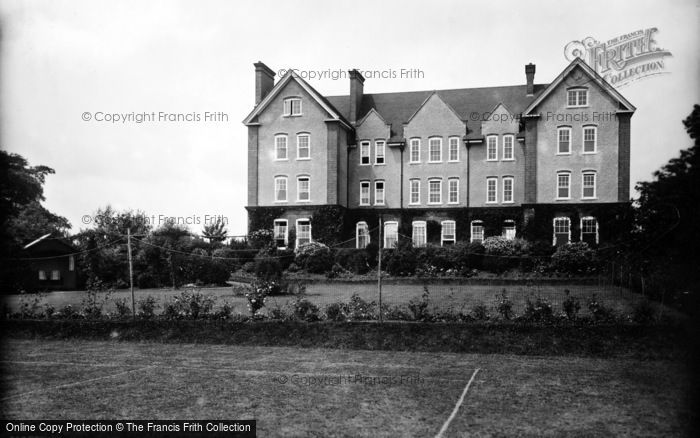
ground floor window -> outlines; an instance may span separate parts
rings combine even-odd
[[[513,220],[506,220],[504,222],[502,236],[509,240],[514,240],[516,236],[516,228],[515,221]]]
[[[60,271],[58,270],[52,270],[51,273],[51,280],[60,280]]]
[[[477,242],[481,243],[484,239],[484,231],[483,222],[479,220],[471,221],[471,235],[470,242]]]
[[[441,245],[443,246],[453,244],[456,242],[456,226],[455,221],[450,220],[448,221],[444,221],[441,223],[442,227],[441,238]]]
[[[75,259],[73,255],[69,256],[69,271],[71,271],[71,272],[75,270]]]
[[[591,245],[599,243],[599,226],[596,217],[582,217],[580,225],[581,233],[580,240],[587,243]]]
[[[570,219],[567,217],[555,217],[553,223],[554,232],[553,241],[553,245],[558,246],[564,245],[570,243],[571,239],[570,226]]]
[[[361,249],[366,248],[370,242],[370,238],[368,226],[366,222],[358,222],[356,226],[356,248]]]
[[[46,271],[43,270],[39,270],[38,273],[38,279],[41,280],[46,280],[47,278]]]
[[[275,219],[273,225],[273,231],[275,243],[278,248],[285,248],[288,244],[288,221],[285,219]]]
[[[296,224],[296,248],[303,244],[312,242],[310,219],[297,219]]]
[[[426,221],[414,221],[412,225],[412,242],[414,247],[422,247],[426,246],[427,239],[426,226]]]
[[[393,248],[397,245],[398,241],[398,222],[386,222],[384,225],[384,248]]]

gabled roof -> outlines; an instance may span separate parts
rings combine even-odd
[[[51,232],[40,237],[24,246],[23,249],[25,250],[29,248],[42,241],[50,236],[51,236]]]
[[[405,123],[405,124],[409,124],[413,119],[421,110],[434,95],[444,103],[447,107],[459,120],[463,122],[464,120],[450,105],[441,98],[437,91],[433,91],[424,101]]]
[[[247,125],[254,124],[253,120],[267,107],[287,84],[289,81],[294,80],[328,113],[332,120],[336,120],[345,125],[348,129],[352,129],[350,124],[343,114],[334,107],[328,100],[305,81],[290,68],[284,76],[274,85],[272,89],[244,120],[243,123]]]
[[[52,233],[48,233],[25,245],[22,249],[25,251],[33,252],[38,251],[50,251],[54,253],[59,253],[68,254],[77,252],[76,248],[65,239],[60,237],[51,238]]]
[[[373,108],[359,120],[356,125],[358,127],[362,125],[365,121],[372,113],[376,114],[376,115],[384,124],[389,125],[389,123],[383,118],[381,114],[380,114]]]
[[[523,114],[528,115],[555,89],[559,86],[564,79],[571,73],[574,68],[579,67],[595,82],[615,100],[624,107],[624,111],[634,112],[637,109],[628,101],[614,88],[609,84],[594,70],[579,58],[575,58],[559,76],[524,110]]]

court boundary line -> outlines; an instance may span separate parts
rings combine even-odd
[[[473,373],[469,381],[465,387],[453,410],[451,414],[445,422],[435,438],[442,438],[447,430],[452,420],[453,420],[457,413],[465,398],[467,393],[477,374],[480,370],[478,367]]]

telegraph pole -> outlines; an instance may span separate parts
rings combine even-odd
[[[382,231],[383,225],[382,221],[382,217],[380,214],[379,219],[379,237],[378,264],[378,280],[377,278],[378,283],[379,305],[379,319],[380,325],[383,321],[382,308],[382,280],[381,276],[382,264],[382,250],[383,246],[382,235]]]
[[[136,319],[135,308],[135,302],[133,280],[133,270],[132,259],[131,242],[131,238],[130,227],[127,230],[127,244],[128,254],[129,270],[130,284],[131,298],[132,316],[134,320]]]

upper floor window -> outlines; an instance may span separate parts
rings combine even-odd
[[[298,134],[297,137],[297,160],[303,160],[310,159],[310,134]]]
[[[429,195],[428,204],[439,204],[442,202],[441,198],[441,194],[442,180],[436,179],[432,179],[434,180],[429,180]]]
[[[503,138],[503,155],[502,160],[514,160],[514,135],[505,135]]]
[[[449,140],[449,153],[448,160],[451,162],[458,162],[459,160],[459,145],[460,139],[457,137],[451,137]]]
[[[302,103],[300,98],[289,98],[284,100],[284,116],[298,116],[302,114]]]
[[[487,186],[486,203],[497,203],[497,178],[493,177],[489,177],[491,178],[487,178]]]
[[[459,178],[449,178],[448,181],[448,204],[457,204],[459,201]]]
[[[509,240],[514,240],[516,236],[516,228],[515,221],[513,220],[505,220],[503,225],[502,236]]]
[[[312,240],[311,228],[311,224],[309,219],[297,219],[296,224],[296,245],[297,249],[301,244],[310,243]]]
[[[285,248],[288,244],[288,221],[285,219],[276,219],[273,223],[273,237],[275,241],[278,248]]]
[[[370,163],[370,142],[368,141],[364,141],[360,143],[360,164],[363,165],[369,165]]]
[[[571,127],[562,127],[558,129],[558,143],[557,154],[571,154]]]
[[[583,129],[583,153],[595,153],[597,150],[597,128],[594,126],[584,126]]]
[[[483,222],[479,220],[471,221],[471,230],[470,235],[471,233],[470,242],[482,242],[484,239],[484,231]]]
[[[570,172],[558,172],[557,175],[557,199],[570,199],[570,190],[571,176]]]
[[[514,201],[513,191],[514,191],[514,177],[503,177],[503,192],[502,203],[513,203]]]
[[[410,195],[409,202],[411,205],[415,205],[420,204],[420,180],[416,179],[411,179],[409,185],[410,183]]]
[[[383,141],[376,141],[375,144],[375,164],[385,164],[385,142]]]
[[[414,247],[422,247],[426,246],[427,239],[426,226],[426,221],[414,221],[412,224],[412,242]]]
[[[498,158],[498,136],[488,136],[487,139],[487,161],[496,161]]]
[[[398,222],[386,222],[384,225],[384,248],[394,248],[398,241]]]
[[[365,206],[370,205],[370,182],[368,181],[363,181],[359,184],[361,184],[360,191],[360,204],[361,206]]]
[[[442,138],[429,138],[429,162],[442,162]]]
[[[276,135],[275,138],[275,160],[287,160],[288,158],[287,135]]]
[[[357,223],[356,228],[356,248],[361,249],[366,248],[370,242],[370,236],[368,226],[366,222],[362,221]]]
[[[570,89],[567,93],[567,107],[584,107],[588,105],[588,93],[587,89]]]
[[[582,199],[592,199],[596,198],[596,172],[591,171],[587,171],[582,173]]]
[[[274,179],[275,189],[275,202],[287,202],[287,177],[277,177]]]
[[[441,245],[443,246],[447,244],[454,244],[456,241],[456,225],[455,221],[451,220],[442,221],[441,226],[442,224],[441,237]]]
[[[310,201],[310,178],[306,176],[302,177],[298,177],[297,182],[297,201],[306,202]]]
[[[412,163],[419,163],[420,161],[420,139],[411,139],[410,142],[410,147],[409,162]]]
[[[384,205],[385,203],[385,190],[384,181],[376,181],[375,184],[375,205]]]

